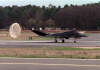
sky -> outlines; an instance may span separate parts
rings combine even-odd
[[[55,6],[59,6],[60,4],[61,7],[65,7],[63,6],[67,4],[70,5],[70,4],[77,5],[87,4],[90,3],[88,4],[92,3],[96,3],[100,2],[100,0],[0,0],[0,6],[13,6],[14,5],[21,6],[30,5],[28,4],[33,5],[34,5],[42,7],[43,5],[47,7],[48,7],[49,4],[51,4]]]

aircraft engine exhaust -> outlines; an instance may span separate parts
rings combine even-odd
[[[9,32],[10,36],[14,38],[18,38],[21,32],[21,28],[19,24],[17,23],[13,23],[10,27]]]

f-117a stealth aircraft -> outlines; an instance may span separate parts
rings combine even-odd
[[[83,37],[88,37],[86,36],[81,34],[75,30],[70,31],[66,32],[57,33],[53,34],[48,34],[40,30],[35,30],[37,29],[33,30],[32,31],[40,36],[47,37],[54,37],[55,39],[55,43],[59,42],[57,40],[57,38],[60,38],[62,41],[63,44],[65,41],[65,39],[74,38],[74,43],[76,43],[75,39]]]
[[[41,36],[46,37],[54,37],[55,39],[56,44],[58,42],[57,39],[58,38],[60,38],[62,41],[63,44],[65,41],[65,39],[74,38],[74,43],[76,43],[75,39],[77,38],[86,37],[88,36],[86,36],[81,34],[75,30],[70,31],[66,32],[58,33],[52,34],[48,34],[40,30],[35,29],[35,30],[32,29],[33,32]],[[17,23],[13,23],[10,27],[9,34],[10,32],[11,37],[16,38],[20,35],[21,31],[21,28],[19,24]],[[32,37],[29,37],[29,39],[32,39]],[[30,30],[31,30],[31,29],[30,28]]]

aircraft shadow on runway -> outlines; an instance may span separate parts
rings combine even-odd
[[[58,43],[52,42],[23,42],[26,43],[53,43],[58,44],[63,42],[56,42]],[[62,44],[67,43],[75,43],[73,42],[65,42]],[[77,43],[78,43],[78,42],[77,41]]]

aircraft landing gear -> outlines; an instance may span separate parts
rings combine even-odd
[[[55,43],[57,43],[58,42],[56,36],[55,39]]]
[[[32,40],[32,38],[33,37],[29,36],[29,40]]]
[[[66,43],[65,42],[64,38],[60,38],[62,41],[62,43]],[[55,43],[58,43],[57,38],[56,36],[55,39]]]
[[[66,41],[62,40],[62,44],[63,43]]]
[[[74,43],[76,43],[75,39],[74,38]]]
[[[62,43],[66,42],[65,41],[63,37],[62,39]]]
[[[55,44],[56,43],[59,41],[55,40]]]
[[[76,41],[73,42],[76,43]]]

